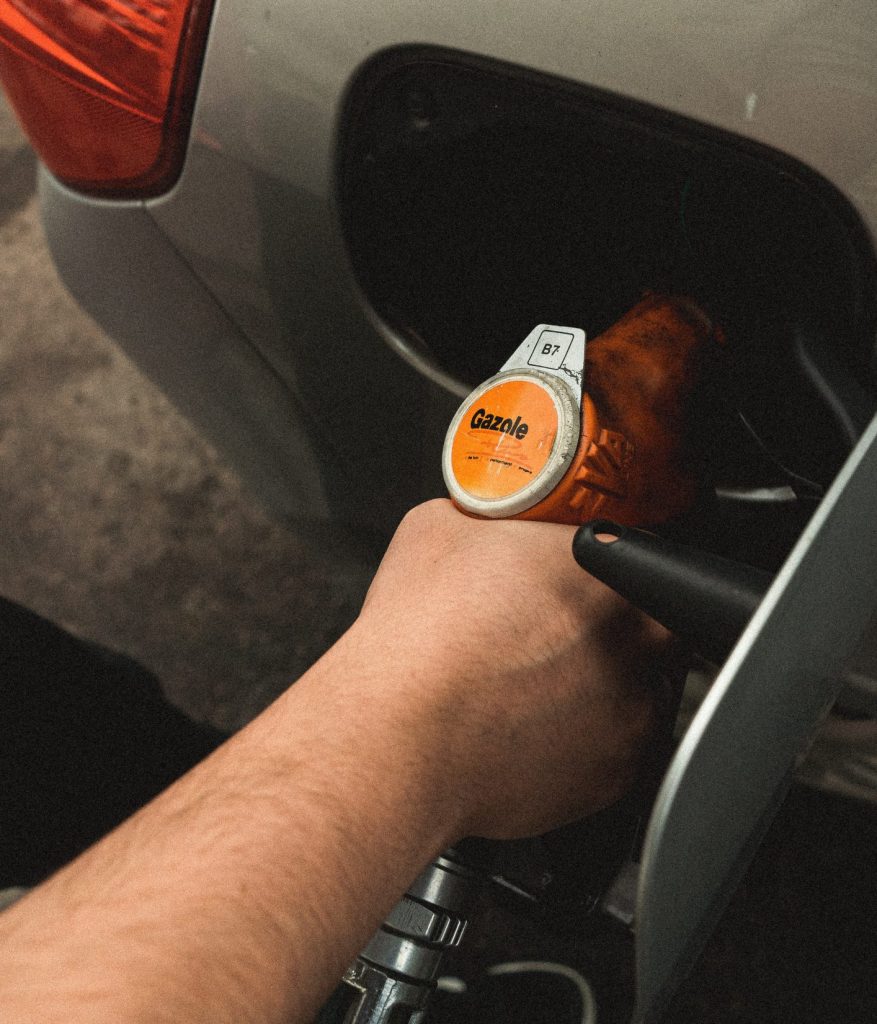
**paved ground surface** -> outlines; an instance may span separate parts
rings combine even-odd
[[[249,718],[313,660],[354,616],[371,567],[355,549],[329,569],[313,539],[267,518],[221,461],[79,309],[59,286],[42,238],[34,194],[34,160],[0,100],[0,591],[74,630],[131,654],[158,674],[172,699],[194,716],[231,729]],[[668,1019],[676,1022],[837,1021],[858,1024],[877,1019],[873,973],[877,927],[877,823],[871,811],[800,791],[785,809],[692,980],[679,995]]]
[[[34,191],[34,160],[5,104],[0,103],[0,538],[0,592],[81,633],[132,654],[159,675],[173,700],[197,717],[229,729],[242,723],[311,663],[354,616],[370,571],[365,559],[352,549],[346,559],[335,550],[331,568],[312,538],[270,520],[213,451],[75,304],[59,283],[44,243]]]

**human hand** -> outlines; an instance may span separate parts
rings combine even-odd
[[[446,502],[432,502],[409,513],[391,544],[357,622],[333,648],[256,719],[142,810],[0,917],[0,999],[6,1020],[99,1024],[155,1020],[155,992],[159,991],[164,1018],[182,1022],[228,1019],[274,1022],[311,1020],[342,972],[424,864],[465,835],[506,838],[540,833],[614,801],[632,779],[656,718],[655,665],[669,653],[668,634],[578,568],[571,554],[572,526],[468,519]]]
[[[629,787],[656,721],[661,694],[660,670],[669,664],[673,645],[668,633],[579,568],[570,553],[574,528],[552,524],[477,520],[462,515],[448,501],[434,501],[413,510],[402,522],[381,565],[353,632],[379,662],[394,665],[392,700],[405,702],[432,785],[443,793],[458,834],[505,838],[537,834],[609,805]]]

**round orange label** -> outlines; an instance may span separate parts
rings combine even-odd
[[[500,383],[483,392],[471,404],[460,421],[453,440],[451,455],[451,468],[459,486],[476,498],[489,500],[509,497],[532,483],[547,463],[558,433],[558,414],[554,399],[544,387],[534,381],[514,380]]]

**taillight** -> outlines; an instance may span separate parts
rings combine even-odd
[[[21,122],[39,156],[57,177],[74,188],[101,195],[140,196],[159,193],[170,185],[180,170],[212,0],[0,0],[0,78]]]

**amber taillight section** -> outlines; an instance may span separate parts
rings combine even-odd
[[[0,80],[39,157],[59,179],[79,190],[105,196],[144,196],[166,190],[177,175],[182,161],[212,0],[0,0]]]

